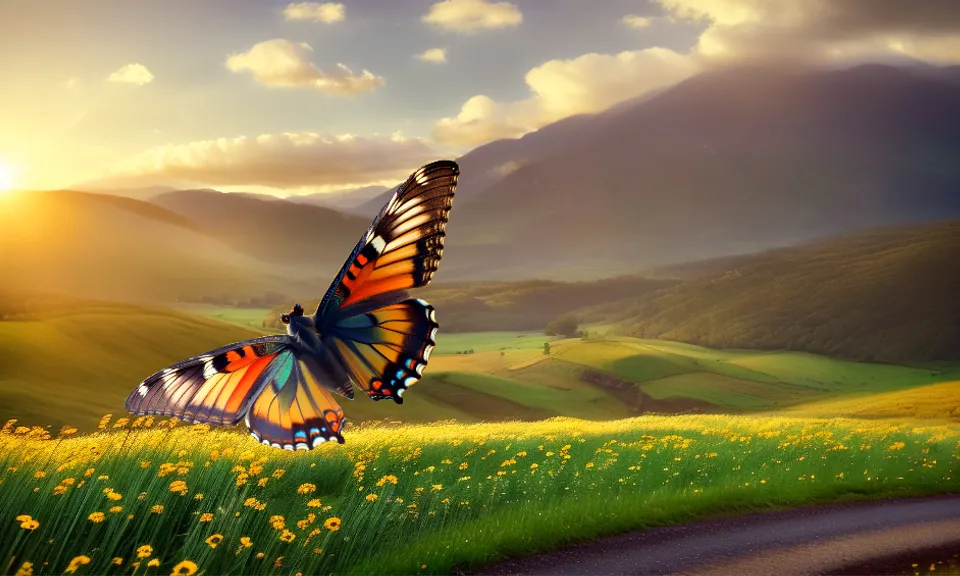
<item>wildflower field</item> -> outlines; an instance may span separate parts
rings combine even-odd
[[[5,574],[227,574],[442,573],[608,534],[722,514],[848,498],[917,495],[960,490],[960,425],[907,421],[701,415],[640,417],[603,423],[559,417],[534,423],[363,425],[346,431],[346,445],[325,445],[311,452],[287,452],[265,447],[237,431],[146,419],[103,421],[97,433],[79,437],[69,428],[52,438],[42,429],[6,425],[0,434],[0,560]]]

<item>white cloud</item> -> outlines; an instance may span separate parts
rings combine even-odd
[[[621,19],[621,23],[628,27],[635,29],[641,29],[649,27],[652,23],[652,18],[644,17],[638,15],[630,14],[631,15],[626,15]]]
[[[485,0],[443,0],[432,5],[427,14],[422,17],[423,22],[436,26],[442,30],[466,33],[470,33],[482,30],[504,28],[517,26],[522,22],[523,16],[518,7],[512,3],[504,1],[492,2]]]
[[[345,6],[341,3],[332,3],[302,2],[300,3],[291,3],[284,9],[283,14],[287,20],[295,21],[302,20],[311,21],[329,24],[345,20]]]
[[[443,118],[435,126],[433,136],[437,141],[452,145],[464,146],[481,144],[497,138],[516,137],[570,115],[599,112],[613,105],[675,83],[697,72],[700,67],[692,57],[663,48],[651,48],[643,50],[628,51],[613,55],[589,54],[568,60],[551,60],[529,71],[524,78],[533,95],[528,99],[511,102],[499,103],[484,95],[474,96],[464,104],[459,115],[452,118]]]
[[[217,186],[263,187],[288,190],[293,189],[370,184],[390,180],[401,180],[413,170],[436,157],[436,152],[421,139],[407,138],[398,133],[390,136],[375,136],[335,135],[304,132],[297,133],[267,134],[255,137],[239,137],[160,146],[146,151],[112,169],[109,177],[118,182],[155,182],[161,179]]]
[[[716,61],[777,60],[848,63],[894,57],[906,57],[939,64],[960,62],[960,11],[953,0],[928,0],[922,10],[903,0],[657,0],[673,17],[704,22],[707,26],[699,38],[694,50],[705,59]]]
[[[249,71],[260,84],[273,87],[290,87],[309,88],[334,95],[354,95],[375,90],[384,85],[385,79],[364,69],[357,75],[347,66],[341,63],[323,68],[317,66],[309,59],[313,49],[307,43],[294,43],[285,39],[273,39],[256,44],[246,52],[229,56],[226,63],[227,68],[234,72]]]
[[[76,77],[70,77],[64,82],[64,86],[68,91],[73,92],[79,92],[81,86],[81,82],[80,78]]]
[[[432,48],[414,56],[421,61],[439,64],[447,62],[446,49],[444,48]]]
[[[144,65],[137,63],[132,63],[123,66],[111,74],[107,79],[112,82],[127,83],[142,85],[151,83],[155,77]]]

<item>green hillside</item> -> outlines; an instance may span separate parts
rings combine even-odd
[[[765,350],[799,350],[843,358],[897,363],[960,359],[960,257],[960,219],[926,225],[878,229],[730,260],[734,266],[723,271],[696,276],[660,292],[648,293],[582,310],[578,317],[587,322],[616,322],[619,334],[693,343],[714,348],[745,348]]]

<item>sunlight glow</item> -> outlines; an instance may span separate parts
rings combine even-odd
[[[14,175],[12,169],[8,166],[0,162],[0,193],[10,192],[14,186]]]

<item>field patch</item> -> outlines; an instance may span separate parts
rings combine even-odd
[[[719,406],[741,410],[758,410],[772,408],[782,404],[799,402],[803,397],[816,396],[814,392],[797,386],[786,384],[773,384],[733,378],[724,375],[707,372],[692,372],[641,384],[640,388],[655,399],[682,398],[690,398],[704,401]]]
[[[874,418],[900,418],[947,419],[960,422],[960,380],[917,387],[912,389],[870,394],[855,394],[838,398],[820,400],[791,407],[787,409],[790,414],[830,417],[835,416]]]

